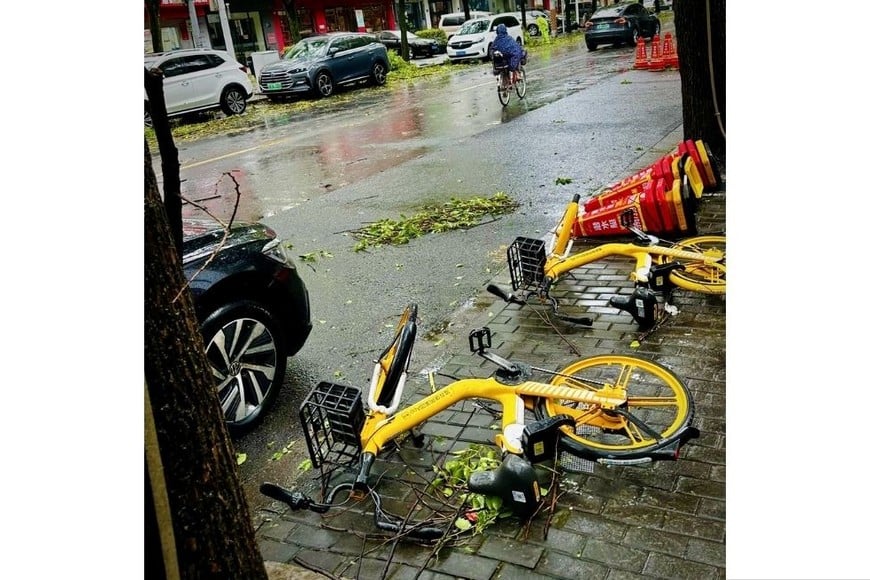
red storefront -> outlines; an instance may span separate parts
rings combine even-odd
[[[335,31],[373,31],[398,28],[392,0],[296,0],[296,10],[300,25],[300,37]],[[280,52],[295,41],[291,38],[283,0],[234,0],[229,3],[228,19],[234,47],[240,60],[255,51],[276,50]],[[188,6],[183,0],[162,0],[160,13],[165,49],[194,47]],[[219,48],[225,47],[216,0],[193,0],[200,29],[200,41],[195,44]],[[145,9],[146,50],[150,36],[148,14]]]

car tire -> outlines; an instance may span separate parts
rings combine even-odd
[[[595,42],[586,41],[586,45],[589,52],[594,51],[597,49],[597,44],[593,43]]]
[[[146,101],[144,108],[144,123],[145,127],[153,127],[153,120],[151,114],[150,107]]]
[[[328,97],[333,93],[334,89],[333,79],[327,71],[320,71],[315,78],[315,90],[319,97]]]
[[[660,23],[656,23],[655,28],[654,26],[652,37],[657,36],[655,35],[660,35],[661,27],[660,28]]]
[[[220,100],[220,105],[221,109],[226,116],[241,114],[246,110],[246,102],[247,98],[244,89],[236,85],[230,85],[223,90]]]
[[[386,83],[387,73],[387,69],[385,64],[381,61],[376,61],[372,67],[371,76],[372,83],[378,86],[382,86]]]
[[[409,46],[408,49],[408,54],[409,60],[413,60],[415,57],[415,55],[412,47]]]
[[[638,28],[634,27],[631,31],[629,39],[627,43],[630,46],[636,46],[639,36],[640,38],[640,33]]]
[[[537,25],[533,24],[532,24],[528,26],[528,32],[529,36],[535,37],[539,35],[540,31]]]
[[[206,349],[206,356],[216,381],[218,396],[228,429],[233,434],[244,433],[257,424],[274,401],[282,385],[286,371],[287,357],[286,342],[281,328],[276,319],[268,309],[255,302],[245,300],[232,303],[219,308],[206,317],[200,328]]]

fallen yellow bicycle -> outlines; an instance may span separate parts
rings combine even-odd
[[[534,464],[553,460],[562,454],[603,464],[627,465],[677,459],[682,445],[700,434],[691,424],[695,408],[690,392],[679,378],[662,365],[632,355],[603,355],[580,359],[558,372],[504,359],[491,351],[491,332],[487,326],[469,333],[469,349],[498,368],[489,378],[474,377],[456,380],[407,407],[400,406],[417,329],[417,306],[411,303],[404,311],[392,341],[376,361],[367,397],[356,387],[321,381],[307,396],[299,411],[312,466],[350,465],[356,474],[354,481],[337,484],[321,502],[271,483],[263,483],[261,492],[294,508],[325,512],[335,505],[339,493],[372,497],[376,527],[420,539],[440,538],[445,529],[428,522],[409,522],[384,510],[377,492],[370,486],[371,471],[378,455],[401,436],[409,432],[416,445],[423,445],[417,430],[426,420],[466,399],[486,399],[500,404],[501,428],[493,440],[505,456],[498,469],[472,474],[467,484],[470,492],[498,496],[516,515],[527,516],[536,512],[542,498]],[[534,372],[549,377],[549,383],[530,379]]]

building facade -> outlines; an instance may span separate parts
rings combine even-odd
[[[296,10],[300,25],[300,38],[335,31],[375,32],[386,29],[398,29],[398,2],[394,0],[296,0]],[[291,37],[285,6],[282,0],[234,0],[225,4],[229,28],[236,57],[241,63],[247,63],[252,52],[273,51],[281,52],[297,40]],[[187,0],[161,0],[160,19],[164,50],[198,47],[226,48],[217,2],[223,0],[192,0],[199,34],[195,34]],[[405,15],[408,30],[436,28],[441,14],[462,11],[462,0],[405,0]],[[518,10],[518,0],[469,0],[470,9],[488,11],[495,13]],[[153,51],[147,8],[144,19],[146,53]],[[528,0],[527,7],[549,9],[551,0]]]

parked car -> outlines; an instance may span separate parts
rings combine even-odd
[[[660,33],[661,27],[659,19],[640,4],[636,2],[616,4],[598,9],[587,22],[584,35],[586,44],[589,51],[593,51],[603,44],[610,44],[614,45],[625,44],[635,46],[639,37],[650,38]]]
[[[508,30],[508,34],[512,37],[521,45],[523,44],[523,34],[521,22],[514,16],[510,14],[501,14],[468,20],[464,24],[447,42],[447,54],[451,62],[467,59],[477,59],[486,60],[491,58],[491,47],[496,35],[496,29],[499,24],[505,24]]]
[[[448,41],[462,26],[465,23],[466,19],[464,12],[459,12],[457,13],[452,13],[442,14],[439,20],[438,28],[444,31]],[[491,12],[475,11],[470,11],[470,19],[488,16],[490,16]]]
[[[183,224],[183,271],[188,280],[208,359],[228,428],[234,434],[245,432],[258,423],[275,399],[285,377],[287,357],[295,355],[304,345],[312,329],[308,292],[282,242],[270,228],[260,223],[239,224],[232,226],[225,241],[223,228],[213,221],[186,219]]]
[[[538,26],[537,20],[538,16],[543,16],[549,24],[549,13],[546,11],[534,9],[526,9],[526,30],[531,37],[539,36],[541,33]],[[564,32],[564,25],[562,16],[557,16],[557,22],[558,32]],[[509,14],[515,16],[518,21],[522,22],[522,11],[517,11],[515,12],[507,12],[501,14]],[[554,31],[550,30],[550,34],[552,35]]]
[[[434,38],[423,38],[416,35],[411,32],[406,31],[406,37],[408,45],[409,57],[411,59],[418,57],[431,57],[435,55],[445,53],[447,44]],[[384,30],[377,33],[377,39],[388,48],[400,53],[401,49],[401,32],[398,30]]]
[[[159,68],[163,74],[163,89],[167,112],[170,117],[206,110],[219,109],[226,115],[242,114],[245,110],[247,101],[253,94],[253,87],[248,74],[247,68],[224,51],[201,48],[197,49],[183,49],[159,53],[145,54],[144,65],[146,69]],[[151,117],[148,97],[146,92],[144,101],[145,107],[145,124],[151,127]]]
[[[277,62],[266,65],[260,73],[258,82],[260,92],[275,101],[294,94],[311,93],[321,97],[329,97],[337,87],[363,82],[370,82],[375,85],[383,85],[390,70],[386,47],[372,34],[344,32],[327,34],[301,39]]]
[[[659,0],[659,10],[671,10],[672,8],[673,0]],[[643,0],[643,5],[648,11],[653,12],[655,11],[655,0]]]

